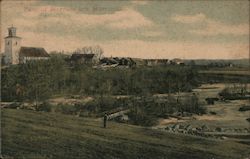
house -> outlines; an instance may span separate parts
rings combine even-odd
[[[100,63],[103,65],[110,65],[117,64],[118,66],[118,61],[117,61],[112,58],[108,58],[106,57],[102,59],[101,58]]]
[[[148,66],[156,66],[157,64],[157,59],[145,59],[145,65]]]
[[[136,66],[136,62],[131,58],[126,58],[122,57],[122,58],[115,57],[111,57],[109,58],[104,58],[100,60],[100,62],[104,67],[104,65],[108,66],[109,65],[113,67],[132,67]]]
[[[136,65],[136,62],[131,58],[122,58],[117,61],[119,61],[119,65],[123,66],[127,66],[132,67]]]
[[[145,65],[148,66],[161,66],[168,65],[169,64],[169,60],[167,59],[145,59],[144,62],[145,60]]]
[[[167,59],[158,59],[157,62],[158,65],[168,65],[169,64],[169,60]]]
[[[21,47],[19,53],[19,63],[26,63],[28,61],[41,60],[45,60],[49,59],[50,56],[49,55],[45,50],[44,48],[28,47]]]
[[[97,61],[94,60],[94,54],[87,54],[73,53],[71,56],[70,60],[71,64],[93,64]]]
[[[101,63],[99,62],[103,59],[102,55],[102,51],[97,51],[91,47],[87,48],[86,47],[85,51],[83,51],[79,49],[76,50],[71,56],[69,60],[71,64],[77,63],[80,64],[92,64],[90,65]]]
[[[182,59],[176,58],[172,60],[171,59],[171,64],[182,65],[184,65],[184,61]]]
[[[44,60],[49,58],[49,54],[46,52],[44,48],[28,47],[22,47],[21,44],[21,37],[16,36],[16,28],[12,26],[13,27],[8,28],[8,35],[9,36],[5,37],[5,50],[3,54],[3,60],[4,64],[8,65],[13,64],[26,63],[27,61],[34,60]]]

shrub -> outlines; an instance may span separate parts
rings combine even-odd
[[[20,104],[15,102],[11,104],[6,107],[12,109],[16,109],[21,106],[20,105]]]
[[[249,111],[250,109],[250,105],[248,106],[243,106],[239,108],[239,111]]]
[[[52,106],[47,102],[43,102],[43,103],[37,106],[36,109],[38,111],[51,112],[52,108]]]
[[[217,113],[213,111],[210,111],[211,116],[212,115],[216,115]]]
[[[157,122],[157,118],[151,115],[148,115],[143,109],[139,108],[134,108],[136,109],[131,109],[131,110],[128,114],[129,119],[130,123],[137,125],[146,126],[152,126],[156,124]]]
[[[76,115],[78,111],[77,110],[75,106],[70,105],[58,104],[55,111],[58,112],[65,114],[72,115]]]
[[[250,118],[245,119],[249,122],[250,122]]]

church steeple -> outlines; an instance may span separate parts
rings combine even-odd
[[[5,37],[5,53],[4,51],[5,59],[5,63],[8,64],[18,64],[19,62],[19,52],[21,45],[21,38],[16,36],[16,28],[12,26],[8,28],[8,35],[9,36]]]
[[[15,37],[16,35],[16,29],[17,28],[13,27],[13,24],[12,27],[8,28],[8,34],[9,32],[8,36],[11,37]]]

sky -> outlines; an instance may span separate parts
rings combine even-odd
[[[29,0],[10,0],[1,0],[1,52],[4,52],[4,37],[8,35],[7,28],[13,25],[17,30],[17,36],[22,37],[22,46],[44,47],[48,52],[57,51],[72,52],[78,48],[86,46],[94,46],[98,45],[104,49],[104,56],[134,57],[141,58],[165,58],[169,59],[173,58],[194,59],[237,59],[249,57],[249,1],[245,0],[238,1],[222,0],[218,1],[214,0],[169,0],[163,1],[159,0],[155,1],[127,1],[109,0],[101,1],[97,0],[87,1],[53,0],[47,1]]]

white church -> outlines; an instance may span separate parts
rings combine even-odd
[[[5,50],[3,54],[3,61],[5,65],[16,64],[26,63],[27,61],[34,60],[45,60],[49,58],[49,55],[44,48],[30,47],[22,47],[21,44],[21,37],[16,36],[16,28],[12,26],[13,27],[8,28],[8,35],[9,36],[5,37]]]

